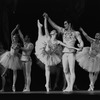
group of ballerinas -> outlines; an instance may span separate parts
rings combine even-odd
[[[45,69],[46,85],[45,83],[46,91],[49,92],[50,90],[50,66],[55,66],[61,62],[63,67],[63,71],[67,85],[67,87],[62,91],[64,92],[68,91],[73,91],[73,87],[75,80],[75,61],[77,61],[78,62],[80,67],[81,67],[85,70],[89,72],[90,85],[88,91],[93,91],[94,89],[95,82],[98,76],[98,74],[100,70],[100,33],[96,33],[95,38],[95,39],[92,38],[88,36],[86,32],[81,28],[80,29],[81,33],[85,36],[88,41],[90,42],[91,46],[87,47],[84,46],[84,43],[81,37],[81,35],[79,31],[74,31],[76,30],[72,29],[71,24],[66,21],[64,21],[64,28],[59,26],[52,21],[50,17],[49,17],[47,13],[45,13],[43,14],[44,20],[44,25],[45,35],[43,35],[42,29],[43,25],[41,24],[39,20],[37,20],[38,32],[38,38],[35,44],[35,54],[38,59],[44,64],[45,64]],[[62,35],[63,42],[57,39],[56,38],[57,35],[61,33]],[[47,22],[48,21],[50,25],[54,28],[51,32],[48,31],[48,27]],[[78,42],[77,47],[75,47],[75,44],[77,40]],[[60,48],[63,47],[63,49]]]
[[[67,85],[63,91],[64,92],[68,91],[73,91],[73,88],[75,80],[75,61],[77,61],[81,67],[85,70],[89,72],[90,86],[88,90],[91,91],[95,90],[94,89],[95,82],[98,76],[100,69],[100,33],[96,33],[95,38],[95,39],[92,38],[87,35],[81,27],[80,29],[81,33],[85,36],[88,41],[90,42],[91,46],[87,47],[84,46],[84,43],[81,37],[81,35],[79,31],[74,31],[76,30],[72,29],[71,24],[66,21],[64,21],[64,28],[59,26],[54,23],[48,15],[49,14],[45,13],[43,14],[44,20],[44,30],[45,34],[43,36],[43,32],[42,30],[43,24],[40,23],[39,18],[37,21],[38,33],[38,37],[36,42],[35,43],[35,54],[38,59],[46,66],[44,67],[45,71],[46,82],[45,86],[46,90],[48,93],[50,90],[50,71],[51,66],[56,66],[60,63],[62,63],[64,76],[65,82]],[[5,81],[5,80],[4,76],[8,68],[9,69],[13,70],[13,82],[12,89],[15,93],[15,86],[17,75],[17,69],[23,69],[23,70],[25,77],[25,89],[24,87],[23,91],[30,91],[31,77],[31,68],[32,64],[31,53],[34,47],[33,43],[30,42],[30,38],[28,36],[24,37],[19,27],[19,25],[16,25],[15,29],[11,32],[11,42],[12,40],[10,51],[7,50],[0,55],[0,64],[3,66],[4,70],[2,74],[3,84],[2,90],[4,89]],[[54,29],[50,32],[48,31],[48,27],[47,22],[51,23],[50,24]],[[58,35],[58,37],[61,32],[63,41],[56,39],[57,35]],[[75,47],[75,44],[77,40],[78,42],[77,47]],[[23,45],[23,47],[19,41],[21,39]],[[19,51],[20,49],[22,52],[21,54]]]
[[[16,27],[14,29],[11,33],[11,42],[12,40],[11,46],[9,51],[7,50],[0,55],[0,63],[3,67],[3,70],[1,74],[2,80],[2,87],[1,91],[4,91],[5,81],[5,75],[8,69],[14,70],[13,71],[13,82],[12,89],[14,93],[16,90],[15,85],[17,77],[17,69],[23,69],[25,80],[25,86],[23,90],[24,91],[30,91],[31,75],[31,69],[32,61],[31,56],[30,56],[33,49],[34,48],[33,43],[30,42],[30,39],[27,34],[24,38],[24,36],[21,31],[18,24],[17,26],[16,24]],[[22,40],[23,45],[22,47],[21,42]],[[22,53],[19,52],[21,49]]]

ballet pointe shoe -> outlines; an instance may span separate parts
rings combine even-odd
[[[45,88],[46,86],[46,91],[49,92],[50,90],[48,85],[46,83]]]
[[[38,19],[37,22],[38,26],[42,27],[43,26]]]
[[[12,91],[15,92],[15,86],[12,86]]]
[[[92,85],[91,84],[88,90],[89,91],[94,91],[94,86]]]
[[[4,92],[4,89],[1,89],[0,92]]]

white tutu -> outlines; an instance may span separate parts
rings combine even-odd
[[[14,70],[22,68],[21,67],[21,63],[19,58],[18,55],[11,55],[11,52],[10,51],[6,51],[5,53],[1,55],[0,60],[1,65],[2,65],[6,68],[8,68]]]
[[[90,52],[90,47],[84,47],[82,51],[77,53],[76,55],[76,59],[80,66],[81,67],[89,72],[96,72],[100,71],[100,54],[93,53],[95,54],[91,55]]]
[[[50,66],[52,66],[56,65],[61,62],[62,51],[62,47],[59,45],[55,45],[57,46],[53,49],[55,50],[51,50],[47,51],[45,50],[46,46],[46,44],[47,40],[44,38],[37,40],[35,47],[35,54],[36,56],[41,62]]]

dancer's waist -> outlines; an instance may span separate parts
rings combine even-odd
[[[69,52],[67,53],[75,52],[75,49],[71,48],[64,48],[63,52]]]

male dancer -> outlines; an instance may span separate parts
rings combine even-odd
[[[81,50],[84,44],[82,40],[79,32],[74,30],[71,28],[71,24],[66,21],[64,21],[64,28],[57,25],[51,20],[49,16],[45,13],[45,15],[47,18],[49,22],[52,26],[54,28],[59,32],[57,33],[62,33],[63,37],[63,41],[69,48],[67,48],[65,47],[63,51],[64,54],[63,54],[62,58],[63,70],[65,77],[65,78],[67,82],[67,86],[65,90],[63,90],[64,92],[67,91],[73,91],[73,87],[75,80],[75,49],[69,49],[71,48],[69,47],[74,47],[76,40],[78,40],[79,44],[76,45],[81,49],[79,50]]]
[[[31,77],[31,71],[32,61],[31,56],[30,56],[32,51],[34,47],[34,46],[30,41],[30,39],[27,34],[25,37],[25,39],[23,36],[20,30],[19,29],[20,37],[21,37],[23,41],[24,47],[20,48],[22,49],[22,54],[21,59],[23,67],[24,74],[25,78],[25,86],[23,92],[28,91],[30,91]]]

